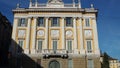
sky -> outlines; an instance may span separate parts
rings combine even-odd
[[[109,56],[110,55],[112,57],[120,60],[120,29],[119,31],[120,27],[120,0],[81,0],[82,8],[89,8],[90,6],[90,4],[94,4],[94,6],[97,10],[98,8],[98,13],[97,24],[98,30],[99,46],[101,51],[103,52],[107,52]],[[11,23],[12,25],[13,21],[13,16],[12,9],[15,9],[16,8],[16,4],[18,3],[20,4],[20,8],[21,7],[27,8],[29,5],[29,0],[0,0],[0,12],[8,18],[8,19]],[[63,0],[65,4],[66,3],[72,3],[72,0]],[[41,3],[45,3],[48,1],[46,0],[37,0]],[[77,2],[77,0],[74,1]]]

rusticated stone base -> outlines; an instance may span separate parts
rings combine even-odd
[[[36,57],[31,56],[33,57],[28,56],[30,57],[24,55],[22,56],[21,57],[19,56],[18,58],[16,62],[17,62],[17,67],[20,68],[21,65],[22,67],[23,68],[49,68],[50,62],[52,61],[56,61],[60,64],[60,68],[68,68],[68,60],[71,59],[72,60],[73,68],[88,68],[87,65],[87,60],[89,60],[89,59],[94,61],[94,66],[93,64],[94,68],[101,68],[101,65],[99,60],[101,59],[98,57],[92,57],[78,56],[77,57],[73,56],[70,57],[69,55],[68,58],[56,57],[43,58],[42,56]]]
[[[73,63],[72,67],[73,65],[73,68],[87,68],[87,60],[90,59],[94,61],[94,68],[101,68],[101,67],[100,63],[99,58],[95,57],[91,58],[83,57],[74,57],[62,58],[58,57],[60,58],[56,57],[58,58],[52,57],[54,58],[50,57],[52,58],[38,58],[40,59],[35,58],[33,58],[37,60],[35,61],[39,64],[40,64],[41,67],[45,68],[49,68],[49,66],[50,62],[54,60],[60,63],[60,68],[68,68],[68,60],[71,59]]]

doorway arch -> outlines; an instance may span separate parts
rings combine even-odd
[[[54,60],[49,63],[49,68],[60,68],[60,63],[58,61]]]

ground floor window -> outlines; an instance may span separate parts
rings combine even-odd
[[[87,66],[87,68],[94,68],[94,63],[92,59],[88,59]]]
[[[69,59],[68,62],[68,68],[73,68],[73,63],[72,59]]]

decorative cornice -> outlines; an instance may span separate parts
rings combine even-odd
[[[17,9],[11,10],[15,13],[16,12],[25,12],[23,13],[28,12],[44,12],[42,11],[47,12],[52,12],[50,11],[55,12],[84,12],[93,13],[97,13],[98,11],[99,10],[89,8],[85,9],[87,8],[83,9],[79,8],[29,8],[31,9],[27,8],[28,9],[23,8],[21,9]]]

